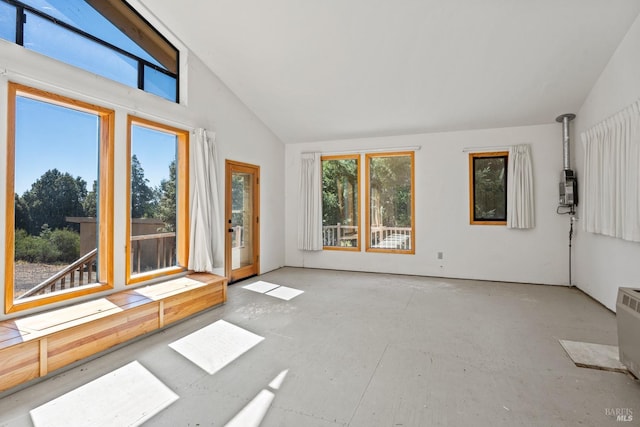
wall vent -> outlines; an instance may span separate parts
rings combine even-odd
[[[640,378],[640,289],[620,287],[618,291],[618,295],[616,307],[616,314],[618,334],[619,356],[620,360],[635,377]]]
[[[640,314],[640,300],[628,295],[624,294],[622,296],[622,304],[629,307],[634,311],[636,311]]]

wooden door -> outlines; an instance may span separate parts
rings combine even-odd
[[[228,160],[226,160],[226,200],[225,217],[227,234],[225,240],[226,258],[225,273],[231,283],[255,275],[259,274],[259,250],[260,246],[259,211],[259,166]]]

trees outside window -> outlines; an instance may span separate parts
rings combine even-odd
[[[21,197],[21,206],[25,206],[27,210],[20,210],[16,212],[16,221],[22,224],[26,224],[25,230],[31,234],[37,234],[45,224],[52,229],[62,229],[66,228],[79,231],[77,224],[70,224],[65,218],[85,216],[84,202],[87,196],[86,181],[79,176],[74,178],[69,172],[62,173],[58,169],[54,168],[45,172]],[[17,218],[18,214],[23,215],[23,218]]]
[[[486,225],[506,225],[507,189],[507,176],[508,152],[493,152],[489,153],[470,153],[469,157],[470,197],[470,223]]]
[[[366,161],[367,237],[367,251],[376,252],[415,253],[414,200],[414,152],[400,152],[398,153],[378,153],[366,154]]]
[[[7,258],[11,263],[5,266],[6,312],[15,311],[106,289],[112,286],[110,278],[112,255],[111,225],[113,198],[106,190],[112,183],[113,175],[112,137],[113,111],[79,101],[9,82],[9,117],[7,187]],[[82,234],[82,223],[89,223],[94,231]],[[93,183],[92,192],[88,191],[87,182]]]
[[[186,268],[188,245],[188,172],[187,168],[188,148],[188,132],[175,128],[150,121],[130,116],[128,145],[129,155],[129,184],[127,262],[127,283],[135,283],[152,278],[182,271]]]
[[[364,155],[365,165],[365,199],[364,207],[366,223],[363,234],[360,225],[360,166],[361,155],[356,154],[322,157],[322,199],[323,249],[360,251],[362,240],[366,245],[366,251],[411,254],[415,254],[414,199],[414,152],[390,152],[388,153],[372,153]]]
[[[155,191],[149,185],[149,180],[145,176],[144,170],[141,165],[136,154],[131,155],[131,183],[130,187],[131,201],[131,218],[149,218],[154,217],[157,206]]]
[[[322,209],[323,231],[323,245],[325,249],[359,250],[360,246],[359,183],[359,155],[351,155],[347,156],[322,156]]]

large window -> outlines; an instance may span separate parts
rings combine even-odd
[[[359,155],[349,155],[347,156],[322,156],[322,210],[323,232],[323,245],[325,249],[360,250],[359,195]]]
[[[188,166],[188,132],[146,120],[129,116],[128,128],[129,172],[127,246],[127,283],[134,283],[160,276],[171,274],[185,270],[188,257]]]
[[[138,88],[176,102],[178,101],[178,50],[123,0],[21,0],[0,0],[0,37],[45,55],[132,87]]]
[[[507,174],[508,152],[493,152],[489,153],[469,153],[470,201],[470,224],[496,225],[506,225],[507,189]]]
[[[414,152],[400,152],[398,153],[366,154],[366,189],[367,211],[366,219],[367,229],[367,251],[376,252],[415,253],[414,203]]]
[[[6,299],[5,304],[7,313],[106,289],[112,286],[112,276],[113,172],[113,111],[72,99],[16,84],[9,83],[9,126],[8,141],[6,247],[8,261],[5,266]]]

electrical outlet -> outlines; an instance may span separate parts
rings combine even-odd
[[[439,260],[443,260],[444,256],[443,252],[439,251],[438,253],[437,251],[437,259]]]

